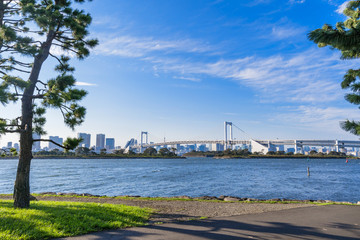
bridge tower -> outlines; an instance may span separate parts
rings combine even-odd
[[[233,139],[232,122],[229,122],[225,121],[224,124],[224,149],[225,151],[228,147],[229,142],[230,143],[230,147],[232,146],[231,143],[233,140]],[[228,141],[228,138],[228,125],[230,128],[230,137]]]
[[[143,151],[143,147],[142,147],[144,142],[143,139],[144,141],[143,135],[147,136],[146,137],[145,139],[146,139],[145,143],[148,144],[148,132],[146,132],[142,131],[141,134],[140,150],[140,153],[144,152]]]

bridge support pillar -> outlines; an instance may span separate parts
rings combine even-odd
[[[143,136],[144,134],[146,137],[146,142],[144,143],[148,144],[148,132],[146,132],[142,131],[141,134],[140,150],[140,153],[143,153],[143,142],[144,144],[143,139],[144,141]]]
[[[228,149],[228,145],[230,144],[230,148],[232,148],[233,134],[232,126],[232,122],[229,122],[225,121],[224,124],[224,150]],[[228,125],[230,128],[230,138],[228,141]]]
[[[337,139],[335,142],[335,151],[338,152],[339,152],[339,143]]]

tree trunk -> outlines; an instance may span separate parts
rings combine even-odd
[[[47,40],[42,45],[40,49],[39,54],[35,57],[32,69],[29,78],[30,86],[25,89],[22,99],[22,109],[20,141],[20,152],[17,172],[14,189],[14,196],[13,194],[15,208],[28,208],[30,205],[30,167],[32,156],[32,148],[33,140],[32,135],[33,107],[33,99],[34,91],[40,72],[43,63],[49,55],[50,48],[55,35],[54,31],[51,29],[47,35]]]
[[[14,208],[28,208],[30,205],[30,167],[32,156],[32,145],[33,141],[32,136],[32,99],[28,97],[23,97],[22,102],[22,128],[23,130],[20,134],[20,151],[19,160],[16,178],[14,189]]]

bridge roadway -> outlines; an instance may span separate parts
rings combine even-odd
[[[232,140],[227,141],[227,145],[232,145],[245,144],[250,145],[252,141],[254,141],[264,146],[275,145],[291,145],[300,147],[305,146],[329,146],[342,148],[347,147],[360,147],[360,141],[348,140],[280,140]],[[185,141],[173,141],[157,143],[147,144],[142,144],[142,148],[152,147],[156,146],[175,145],[181,145],[204,144],[223,144],[226,142],[223,140],[189,140]],[[141,145],[132,146],[136,148],[141,148]]]

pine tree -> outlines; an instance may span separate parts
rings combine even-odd
[[[321,29],[316,29],[308,34],[308,38],[320,47],[330,46],[331,48],[340,50],[341,54],[341,59],[355,59],[360,58],[360,1],[350,1],[343,12],[343,14],[347,16],[347,20],[343,22],[338,22],[335,27],[325,23]],[[345,95],[345,99],[349,102],[356,105],[360,105],[360,69],[349,69],[345,75],[341,84],[341,88],[351,90],[352,92]],[[356,135],[360,135],[360,121],[348,120],[340,123],[340,125],[344,130]]]
[[[20,133],[20,147],[18,167],[14,189],[14,206],[18,208],[27,208],[30,204],[30,187],[29,178],[32,155],[32,146],[35,141],[52,141],[47,139],[33,139],[33,133],[45,134],[44,125],[46,121],[45,114],[47,108],[56,108],[60,110],[63,116],[65,124],[72,129],[83,122],[87,110],[77,103],[88,93],[83,90],[75,88],[74,68],[70,66],[69,61],[72,55],[82,60],[89,55],[89,49],[97,45],[97,40],[93,39],[87,40],[89,26],[92,20],[90,15],[81,10],[71,8],[71,0],[0,0],[0,102],[5,106],[10,102],[21,102],[21,115],[14,119],[6,119],[0,118],[0,134],[9,133]],[[54,58],[59,63],[54,67],[57,74],[53,79],[45,80],[40,80],[39,77],[43,64],[49,56]],[[67,150],[75,148],[82,139],[68,138],[61,146]],[[60,48],[64,54],[58,55],[52,53],[54,47]],[[74,0],[80,4],[86,0]]]

